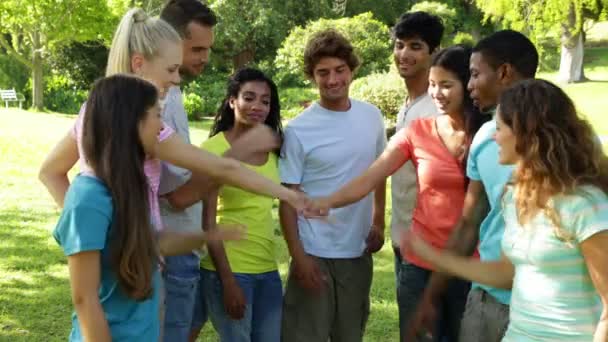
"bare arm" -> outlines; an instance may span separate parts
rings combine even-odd
[[[98,294],[100,281],[100,251],[88,251],[68,256],[68,265],[72,295],[72,300],[77,314],[81,332],[85,341],[111,341],[111,337],[110,330],[103,309],[99,300]]]
[[[581,243],[581,250],[585,260],[591,278],[597,292],[601,299],[603,306],[602,313],[595,332],[593,342],[604,342],[608,341],[608,270],[606,266],[608,263],[608,254],[606,250],[608,246],[608,232],[601,232],[592,236]]]
[[[216,241],[208,244],[208,248],[213,263],[221,279],[222,283],[234,282],[235,280],[226,255],[224,244],[220,241]],[[208,231],[216,228],[217,201],[218,191],[217,189],[214,191],[210,192],[203,201],[203,215],[204,229]]]
[[[77,143],[70,133],[68,132],[57,144],[46,157],[39,171],[39,179],[47,189],[59,207],[63,207],[64,199],[65,195],[70,184],[68,177],[68,171],[75,165],[79,158]]]
[[[388,147],[372,165],[360,176],[350,182],[329,197],[328,200],[330,207],[339,208],[358,201],[364,197],[374,189],[379,189],[384,183],[384,189],[386,184],[386,178],[394,172],[407,161],[405,156],[397,147]],[[378,196],[382,196],[381,192]]]
[[[414,233],[410,232],[406,237],[402,243],[402,248],[412,250],[414,253],[431,264],[436,269],[440,272],[447,273],[474,282],[484,284],[491,287],[507,289],[511,289],[514,275],[514,267],[508,258],[504,254],[499,261],[488,262],[484,262],[464,256],[458,255],[451,251],[441,251],[434,247],[429,245]]]
[[[279,218],[283,236],[287,244],[290,255],[294,259],[300,259],[301,257],[306,255],[298,235],[298,213],[287,203],[280,201],[279,208]],[[299,192],[299,185],[286,185],[288,187]]]
[[[196,173],[201,173],[209,176],[218,183],[231,185],[259,195],[278,198],[287,201],[299,209],[303,209],[304,205],[303,197],[288,189],[279,185],[249,169],[236,160],[232,159],[219,157],[182,141],[176,134],[160,142],[155,156],[178,167],[186,168]]]
[[[207,196],[206,194],[216,189],[218,185],[208,175],[197,173],[193,173],[191,178],[183,185],[171,192],[165,195],[172,208],[176,210],[184,210]],[[251,132],[246,136],[235,141],[228,150],[224,152],[222,156],[244,162],[256,151],[253,147],[267,149],[269,153],[277,146],[278,142],[272,141],[273,135],[269,137],[267,135],[272,133],[263,128],[255,132]]]

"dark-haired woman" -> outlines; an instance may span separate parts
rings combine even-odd
[[[499,288],[512,289],[509,325],[503,341],[608,341],[608,252],[608,158],[602,150],[590,125],[578,116],[574,104],[560,88],[544,80],[527,80],[516,84],[501,95],[496,116],[497,130],[494,137],[499,147],[499,163],[516,166],[513,176],[503,195],[503,213],[506,225],[502,243],[503,257],[499,261],[481,262],[441,253],[412,234],[403,245],[444,272],[486,285]]]
[[[210,257],[201,260],[201,282],[202,295],[207,306],[210,318],[222,342],[279,342],[282,305],[282,283],[277,269],[275,225],[272,218],[273,199],[265,197],[232,187],[225,186],[207,195],[203,201],[204,205],[203,224],[206,228],[217,224],[238,224],[246,227],[246,237],[238,243],[216,243],[208,245]],[[236,72],[229,80],[226,96],[216,116],[209,138],[200,147],[219,156],[231,149],[242,152],[236,157],[249,168],[268,179],[280,183],[278,169],[278,151],[276,143],[263,140],[268,134],[255,134],[264,130],[271,130],[277,138],[282,136],[279,99],[276,85],[258,69],[245,68]],[[201,322],[195,322],[195,328],[200,328]],[[233,148],[236,142],[242,147]],[[247,146],[242,146],[242,141],[247,141]]]
[[[466,87],[470,76],[468,68],[471,48],[463,46],[454,46],[439,52],[433,59],[429,77],[429,91],[441,115],[437,117],[419,119],[412,122],[410,126],[401,130],[392,138],[384,152],[365,173],[330,196],[316,201],[319,211],[326,214],[328,208],[339,208],[359,200],[373,190],[375,186],[389,176],[408,160],[412,161],[416,171],[418,186],[417,201],[410,230],[416,232],[428,243],[440,249],[444,248],[455,224],[461,216],[467,182],[464,165],[471,140],[483,122],[490,118],[482,115],[474,106]],[[432,266],[412,253],[403,253],[404,267],[399,280],[402,291],[398,295],[403,306],[400,318],[404,326],[408,325],[433,270]],[[439,305],[438,326],[432,335],[436,341],[457,341],[460,323],[470,284],[456,279],[450,285]],[[318,214],[314,211],[311,216]]]
[[[67,256],[72,296],[75,309],[70,341],[156,341],[159,337],[159,293],[160,279],[157,269],[159,254],[171,255],[183,253],[202,246],[204,239],[234,237],[234,231],[179,234],[167,232],[156,233],[153,227],[149,197],[149,186],[144,166],[147,156],[153,153],[158,144],[158,133],[162,127],[156,86],[139,78],[117,75],[98,81],[90,94],[83,123],[82,148],[90,168],[88,172],[76,176],[66,193],[64,209],[53,234]]]

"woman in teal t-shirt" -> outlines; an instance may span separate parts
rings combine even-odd
[[[203,224],[206,228],[221,224],[238,224],[246,227],[245,239],[235,242],[208,244],[209,256],[201,260],[201,298],[196,305],[206,304],[209,316],[221,341],[279,342],[282,307],[282,284],[277,270],[275,224],[272,218],[273,200],[229,186],[224,186],[203,198],[204,205]],[[228,80],[227,94],[216,116],[209,138],[200,146],[213,154],[230,156],[241,161],[249,168],[271,180],[280,183],[278,171],[278,154],[282,132],[279,99],[276,85],[259,70],[247,68],[238,71]],[[198,328],[205,322],[197,321],[196,313],[193,326]]]
[[[156,233],[152,227],[148,194],[149,186],[144,170],[146,155],[154,151],[158,143],[157,136],[162,126],[157,89],[149,82],[132,76],[116,75],[97,81],[87,101],[83,127],[83,149],[93,172],[77,175],[67,192],[63,211],[53,234],[67,257],[74,311],[70,341],[96,340],[111,341],[157,341],[159,337],[159,277],[158,270],[159,252],[168,255],[183,253],[202,246],[206,238],[229,238],[239,235],[232,231],[182,234],[166,232]]]
[[[503,213],[506,225],[502,242],[503,258],[495,262],[480,262],[440,253],[412,234],[408,241],[408,248],[446,272],[497,288],[512,288],[512,295],[509,326],[503,341],[606,341],[608,337],[608,224],[608,158],[602,150],[590,125],[578,116],[573,103],[559,87],[542,80],[526,80],[512,87],[501,95],[497,112],[497,131],[494,138],[499,146],[499,160],[501,164],[515,164],[514,175],[503,196]]]

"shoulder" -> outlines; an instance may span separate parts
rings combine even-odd
[[[226,140],[223,132],[220,132],[215,135],[209,138],[202,142],[201,147],[202,148],[212,153],[219,155],[221,154],[230,148],[229,144]]]
[[[471,151],[475,151],[485,144],[493,141],[493,137],[496,130],[496,123],[494,120],[490,120],[482,125],[475,135],[472,141],[471,146]]]
[[[436,117],[440,114],[431,96],[427,92],[420,101],[414,104],[411,110],[416,117]]]
[[[369,113],[373,113],[379,116],[382,116],[381,112],[378,107],[370,103],[354,99],[350,99],[351,103],[351,109],[357,111]]]
[[[64,210],[85,209],[93,209],[103,215],[108,217],[112,217],[112,196],[109,189],[102,181],[97,178],[89,176],[79,175],[74,180],[68,189],[65,201]]]

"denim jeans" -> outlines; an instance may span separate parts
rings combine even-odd
[[[165,266],[163,272],[163,276],[165,291],[165,305],[163,335],[163,341],[168,342],[175,342],[188,341],[191,329],[200,276],[199,269],[199,257],[193,253],[187,255],[173,256],[165,258]],[[207,319],[203,318],[203,323]]]
[[[234,273],[237,282],[244,294],[247,302],[244,317],[239,320],[232,319],[225,311],[223,300],[223,289],[218,272],[203,270],[203,290],[208,307],[210,319],[222,342],[279,342],[281,331],[282,299],[282,285],[278,270],[259,274]]]
[[[401,341],[403,341],[403,336],[411,318],[416,311],[420,300],[429,281],[432,271],[420,267],[409,263],[402,259],[398,249],[395,248],[395,265],[397,280],[397,298],[399,313],[399,321]],[[433,341],[448,342],[457,342],[459,334],[461,322],[471,283],[457,279],[450,280],[450,282],[447,289],[440,299],[440,304],[437,311],[437,320],[436,329],[433,333]]]

